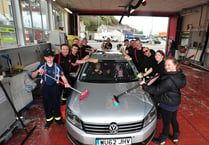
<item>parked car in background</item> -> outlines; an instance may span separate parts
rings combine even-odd
[[[140,39],[141,43],[145,44],[143,43],[149,43],[150,41],[150,39],[148,38],[144,38]]]
[[[153,137],[156,126],[156,109],[150,96],[142,90],[139,87],[125,94],[119,98],[120,106],[115,106],[111,98],[113,95],[117,95],[139,84],[139,80],[137,76],[138,72],[134,65],[131,61],[126,60],[120,52],[112,50],[104,53],[101,52],[93,53],[91,57],[98,59],[98,63],[87,62],[83,65],[74,87],[79,90],[88,90],[88,95],[83,100],[79,100],[80,94],[73,91],[71,95],[68,98],[66,109],[66,117],[67,135],[72,142],[77,145],[83,144],[88,145],[119,145],[144,144],[148,144]]]
[[[152,39],[151,42],[155,44],[162,44],[160,43],[162,42],[157,39]]]

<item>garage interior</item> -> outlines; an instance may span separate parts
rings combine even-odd
[[[209,74],[207,71],[201,70],[197,68],[185,65],[180,65],[185,74],[187,78],[187,86],[181,90],[182,94],[182,101],[177,117],[180,126],[180,130],[181,134],[179,140],[179,145],[196,145],[198,144],[205,145],[209,144],[209,128],[206,126],[209,126],[209,97],[208,99],[209,91],[208,87],[209,85],[209,81],[205,81],[209,79]],[[60,126],[54,122],[49,129],[44,129],[45,120],[43,119],[45,115],[43,109],[42,97],[38,95],[38,90],[36,90],[36,94],[34,94],[34,100],[31,106],[22,113],[27,130],[30,131],[35,125],[36,128],[29,138],[26,140],[25,145],[74,145],[70,141],[67,136],[67,130],[65,126]],[[12,137],[5,143],[2,143],[2,145],[14,145],[21,144],[27,135],[24,129],[20,127],[19,129],[14,130]],[[162,128],[162,120],[158,120],[157,123],[156,133],[156,137],[161,133],[159,132]],[[166,143],[168,145],[173,145],[173,142],[167,138]],[[154,143],[150,142],[149,145],[154,145]]]
[[[77,19],[79,15],[120,15],[122,20],[122,16],[130,15],[130,17],[139,16],[161,16],[170,17],[168,32],[168,41],[170,37],[175,38],[178,43],[189,47],[185,57],[189,57],[193,54],[197,55],[191,59],[189,64],[181,64],[181,67],[187,78],[187,86],[181,90],[182,94],[182,102],[178,114],[178,120],[180,124],[181,133],[180,138],[179,145],[195,145],[199,144],[204,145],[209,145],[209,119],[209,82],[206,80],[209,80],[209,46],[208,42],[209,24],[209,4],[207,0],[191,0],[187,1],[177,0],[153,0],[155,1],[147,0],[145,6],[140,6],[135,9],[133,13],[129,14],[129,7],[137,5],[138,0],[90,0],[86,1],[82,0],[57,0],[55,1],[49,0],[65,9],[66,5],[73,13],[69,17],[68,21],[70,25],[68,27],[68,33],[71,34],[78,35],[79,24],[74,20]],[[14,145],[21,144],[26,137],[29,131],[36,127],[34,130],[24,143],[26,145],[73,145],[67,136],[67,131],[65,126],[60,126],[54,122],[49,129],[44,129],[45,120],[43,108],[42,97],[38,87],[32,94],[23,93],[20,95],[25,95],[27,99],[32,99],[30,100],[23,100],[31,103],[22,109],[23,106],[15,106],[20,113],[23,120],[26,126],[27,131],[21,127],[20,122],[15,128],[11,136],[6,136],[3,140],[2,145]],[[29,66],[35,62],[40,61],[40,57],[36,56],[42,56],[42,49],[50,45],[48,44],[41,44],[38,46],[23,47],[16,49],[3,50],[0,52],[11,54],[12,59],[18,60],[18,53],[21,51],[23,55],[29,52],[34,54],[22,58],[23,63]],[[157,121],[156,138],[160,133],[159,131],[162,127],[162,119]],[[166,145],[173,145],[172,141],[168,139],[166,141]],[[169,42],[167,42],[166,47],[168,50],[169,46]],[[151,141],[149,145],[155,145]],[[196,43],[202,46],[197,47]],[[186,39],[187,44],[183,43]],[[13,80],[14,82],[18,82],[18,80]]]

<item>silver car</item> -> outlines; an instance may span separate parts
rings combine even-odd
[[[132,61],[126,60],[121,53],[112,51],[104,53],[94,53],[90,57],[98,59],[98,63],[87,62],[83,65],[74,87],[81,91],[88,89],[88,95],[82,100],[79,99],[80,94],[74,91],[71,94],[68,99],[66,107],[66,117],[67,135],[72,142],[77,145],[83,144],[88,145],[113,145],[148,144],[152,138],[154,134],[156,126],[156,109],[149,95],[138,87],[130,91],[125,91],[139,84],[139,81],[137,77],[137,71]],[[112,95],[117,97],[121,93],[125,94],[118,97],[119,106],[115,105],[112,99]]]

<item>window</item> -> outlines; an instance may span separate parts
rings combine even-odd
[[[14,21],[12,5],[11,0],[1,0],[0,3],[0,48],[16,46],[17,45],[16,30]]]
[[[34,42],[34,38],[33,31],[32,29],[24,29],[25,37],[25,39],[26,43],[30,43]]]
[[[40,7],[40,0],[31,0],[31,10],[32,14],[33,26],[35,28],[42,28],[42,23]]]
[[[43,38],[43,31],[37,30],[35,30],[35,39],[38,40],[42,40]]]
[[[53,29],[59,29],[60,27],[64,27],[64,12],[59,8],[53,5],[53,21],[55,25],[55,28]]]
[[[117,83],[128,82],[132,82],[137,80],[136,70],[131,66],[134,64],[132,64],[127,61],[123,61],[105,60],[99,60],[99,62],[95,64],[96,63],[87,63],[85,64],[83,69],[81,72],[80,81],[88,82],[105,83]]]
[[[28,44],[32,43],[36,43],[37,41],[48,40],[47,33],[49,29],[48,22],[48,5],[47,0],[21,0],[20,5],[21,5],[22,15],[24,27],[25,38],[25,42]]]
[[[41,0],[41,10],[42,14],[41,12],[42,16],[43,24],[43,29],[47,29],[48,31],[49,27],[48,20],[49,15],[48,17],[48,12],[47,1],[45,0]]]
[[[9,7],[10,16],[13,17],[13,15],[12,6],[10,4]]]
[[[28,27],[32,28],[32,22],[31,18],[30,7],[29,0],[23,0],[25,1],[21,1],[21,5],[22,15],[24,27]]]

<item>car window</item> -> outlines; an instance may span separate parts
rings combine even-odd
[[[106,83],[119,83],[136,81],[138,80],[137,77],[137,73],[133,64],[127,61],[123,61],[107,60],[101,60],[97,63],[90,63],[90,62],[85,64],[79,76],[79,80],[82,81],[87,82]]]

